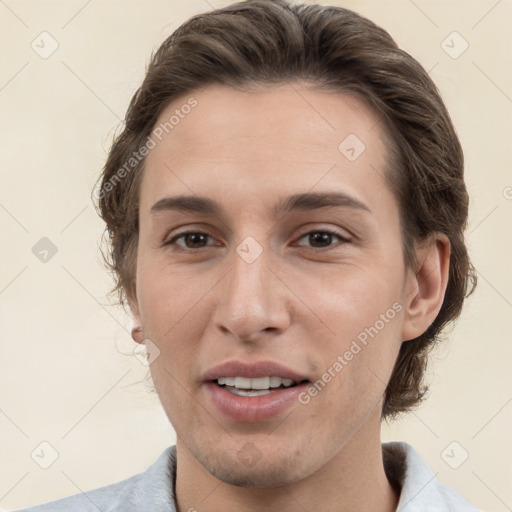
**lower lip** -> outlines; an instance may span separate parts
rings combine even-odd
[[[275,417],[282,413],[294,403],[298,401],[298,396],[308,386],[308,382],[288,388],[283,388],[261,396],[250,397],[235,395],[213,382],[207,382],[205,385],[210,398],[214,406],[223,414],[228,417],[237,421],[248,422],[257,422]]]

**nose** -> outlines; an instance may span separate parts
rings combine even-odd
[[[291,293],[278,270],[274,270],[269,252],[266,248],[254,261],[247,260],[234,251],[230,258],[230,270],[217,291],[219,298],[214,315],[215,326],[222,331],[222,335],[230,335],[238,341],[254,342],[263,337],[274,336],[284,332],[290,323]]]

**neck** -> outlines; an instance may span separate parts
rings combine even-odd
[[[223,482],[212,475],[198,462],[179,436],[176,443],[177,454],[176,495],[178,512],[201,511],[218,512],[237,509],[252,512],[262,511],[273,512],[290,512],[298,510],[321,510],[325,512],[361,512],[371,510],[375,512],[395,512],[398,502],[398,495],[388,480],[384,469],[379,428],[376,435],[369,437],[361,430],[331,459],[317,471],[288,485],[270,488],[239,487]]]

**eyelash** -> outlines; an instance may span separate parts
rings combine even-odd
[[[328,229],[317,229],[305,233],[300,236],[299,240],[309,235],[316,233],[325,233],[339,238],[341,244],[349,243],[350,240],[335,231]],[[165,246],[175,245],[176,241],[185,236],[191,234],[200,234],[205,235],[213,239],[208,233],[200,231],[186,231],[176,235],[168,241],[163,244]],[[208,248],[209,246],[202,247],[198,248],[193,248],[183,247],[178,245],[179,249],[184,250],[197,251]],[[322,250],[326,250],[332,248],[331,246],[317,248],[315,247],[309,247],[312,249]]]

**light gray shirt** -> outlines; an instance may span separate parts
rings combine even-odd
[[[145,471],[116,483],[16,512],[176,512],[175,495],[176,455],[176,446],[169,446]],[[387,476],[401,488],[397,512],[481,512],[468,503],[454,490],[440,483],[425,461],[412,446],[404,442],[391,442],[382,444],[384,463]]]

